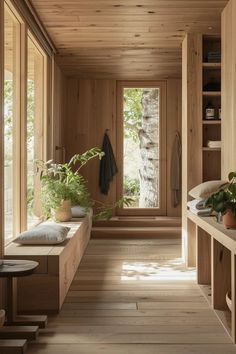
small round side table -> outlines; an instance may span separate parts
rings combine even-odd
[[[25,260],[2,260],[0,264],[0,278],[6,278],[7,282],[7,324],[13,325],[16,324],[27,324],[32,323],[36,324],[41,320],[37,321],[36,317],[47,317],[45,316],[24,316],[21,321],[20,316],[17,316],[17,278],[27,276],[33,274],[36,268],[38,267],[39,263],[35,261]]]

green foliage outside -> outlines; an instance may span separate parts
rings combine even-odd
[[[142,124],[142,105],[141,105],[143,90],[139,88],[126,88],[124,91],[124,118],[125,134],[125,138],[132,138],[134,142],[138,142],[139,140],[138,132],[140,128],[141,130]]]
[[[12,163],[12,154],[13,132],[13,84],[11,80],[6,80],[4,83],[4,138],[5,158],[4,163],[5,167],[11,165]]]
[[[140,192],[140,184],[138,179],[132,179],[127,176],[124,176],[124,185],[123,187],[124,195],[128,195],[134,197],[138,197]]]
[[[27,168],[28,172],[27,179],[27,206],[28,214],[33,215],[34,188],[34,125],[34,84],[34,80],[28,80],[27,85]],[[13,121],[14,117],[13,110],[13,102],[14,98],[13,85],[13,80],[5,80],[4,83],[4,151],[4,166],[6,167],[10,166],[14,167],[13,163],[13,159],[14,125],[19,123]],[[16,111],[15,118],[17,121],[18,116]]]
[[[136,150],[139,145],[139,132],[142,128],[142,103],[143,88],[125,88],[123,97],[124,103],[124,110],[123,114],[124,118],[124,139],[127,143],[131,149]],[[124,169],[123,186],[123,192],[125,196],[133,197],[134,201],[132,207],[138,207],[138,203],[140,192],[140,182],[138,176],[138,170],[136,165],[133,169],[129,165],[129,172]],[[127,156],[129,156],[129,151],[127,151]],[[126,156],[123,157],[126,159]]]

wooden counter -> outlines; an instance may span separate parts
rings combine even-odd
[[[197,272],[197,281],[205,296],[219,318],[234,343],[236,342],[236,263],[236,230],[228,230],[221,224],[217,222],[215,217],[200,217],[188,211],[187,213],[188,221],[191,225],[191,234],[187,236],[191,239],[188,247],[194,247],[194,238],[196,249],[195,255],[196,259],[191,261],[196,262]],[[231,291],[232,305],[232,311],[229,310],[226,301],[226,293]],[[187,252],[193,256],[193,249]]]

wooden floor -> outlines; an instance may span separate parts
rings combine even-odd
[[[36,343],[30,343],[27,353],[44,354],[171,354],[221,354],[236,353],[236,349],[223,329],[198,288],[195,281],[195,272],[191,270],[186,271],[181,263],[180,254],[180,242],[176,240],[99,240],[90,240],[88,248],[76,275],[60,314],[49,319],[48,327],[42,331]]]

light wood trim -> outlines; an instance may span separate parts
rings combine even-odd
[[[221,167],[221,173],[223,179],[227,178],[229,172],[236,170],[236,164],[234,152],[236,148],[236,122],[235,118],[236,112],[236,72],[235,63],[236,45],[235,41],[236,25],[236,2],[232,0],[229,1],[222,14],[222,144]]]
[[[45,160],[54,159],[54,147],[53,124],[53,80],[52,74],[53,70],[53,59],[46,55],[45,54],[44,61],[44,123],[43,121],[44,126],[43,131],[44,129],[43,144],[43,159]]]
[[[232,338],[234,343],[236,343],[236,255],[231,252],[231,293],[232,305],[232,309],[231,311],[232,315],[231,320],[232,318],[231,329],[232,327],[231,332]]]
[[[221,63],[215,63],[203,62],[202,64],[203,68],[213,69],[217,69],[221,68]]]
[[[212,294],[213,308],[220,310],[228,310],[226,302],[226,294],[231,288],[231,252],[215,239],[213,239],[212,259],[213,263],[213,275]]]
[[[199,227],[197,227],[197,278],[198,284],[206,285],[210,285],[211,283],[211,236],[204,231],[204,230]]]
[[[221,124],[221,120],[203,120],[203,125],[220,125]]]
[[[52,41],[40,20],[39,19],[32,5],[26,0],[22,1],[14,0],[5,0],[9,6],[11,6],[16,11],[17,11],[24,21],[25,24],[30,27],[35,36],[42,46],[51,57],[52,53],[56,53],[57,52],[55,47]]]
[[[196,215],[189,211],[187,213],[187,218],[207,232],[207,233],[211,235],[219,242],[225,247],[227,248],[231,251],[236,255],[236,247],[235,234],[235,230],[229,229],[229,230],[224,227],[223,224],[219,223],[215,220],[215,217],[201,217]]]
[[[21,110],[21,60],[18,59],[21,58],[21,27],[22,23],[20,18],[13,12],[11,6],[10,8],[6,2],[5,9],[9,14],[14,22],[15,28],[15,35],[14,42],[13,44],[15,48],[14,59],[14,71],[13,76],[14,80],[13,85],[14,83],[13,114],[13,166],[13,233],[12,237],[20,232],[20,223],[21,225],[20,215],[19,211],[21,207],[20,202],[21,198],[20,185],[20,166],[21,156],[19,147],[20,143],[21,123],[19,117],[19,113]]]
[[[161,114],[160,125],[160,169],[161,173],[160,176],[160,208],[152,208],[148,209],[136,208],[132,208],[118,209],[117,212],[118,215],[166,215],[167,202],[166,201],[167,197],[166,174],[167,176],[166,166],[166,162],[167,158],[166,153],[167,149],[166,148],[166,116],[167,94],[167,88],[166,81],[118,81],[117,84],[117,162],[118,166],[117,185],[117,197],[119,198],[123,196],[123,190],[122,186],[123,180],[123,89],[131,87],[152,87],[156,87],[160,88],[161,97],[160,98],[160,110]]]
[[[183,42],[182,49],[182,227],[182,238],[183,247],[182,249],[183,257],[187,263],[188,261],[188,240],[189,240],[195,237],[188,228],[189,223],[188,222],[186,212],[186,207],[189,196],[188,193],[190,189],[202,182],[202,106],[202,75],[200,75],[202,68],[202,34],[193,34],[191,33],[186,36]],[[190,264],[194,264],[194,260],[190,260]]]
[[[210,97],[216,97],[221,96],[221,92],[219,91],[203,91],[202,94],[203,96]]]
[[[0,209],[0,257],[3,258],[4,248],[4,207],[3,209],[4,201],[4,123],[3,125],[4,119],[4,4],[1,0],[0,5],[0,202],[2,207]],[[0,295],[0,301],[1,299],[1,294]]]
[[[27,228],[27,151],[26,147],[27,129],[27,47],[28,49],[27,40],[27,26],[22,22],[21,29],[21,42],[20,46],[21,52],[20,56],[21,68],[20,106],[21,106],[20,113],[20,120],[21,124],[20,133],[21,142],[20,140],[21,162],[21,170],[20,189],[21,195],[20,202],[21,200],[20,211],[20,226],[21,232]]]

